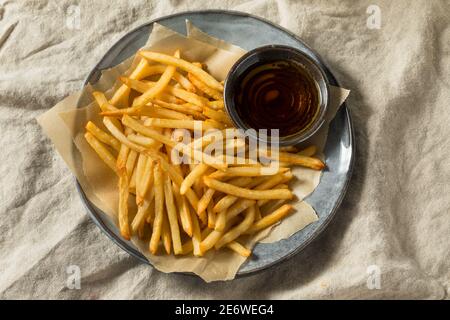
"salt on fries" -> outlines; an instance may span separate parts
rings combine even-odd
[[[217,140],[211,130],[222,132],[233,129],[232,123],[224,110],[223,85],[208,73],[202,64],[181,59],[181,52],[177,50],[171,55],[148,51],[142,51],[137,54],[141,59],[128,77],[120,77],[121,84],[108,101],[104,93],[96,91],[92,93],[99,107],[102,123],[87,122],[85,139],[99,157],[118,177],[119,200],[118,207],[118,221],[121,235],[128,240],[135,235],[148,242],[149,251],[153,254],[165,252],[169,254],[203,256],[209,250],[227,248],[244,257],[250,256],[251,251],[241,244],[250,235],[276,224],[292,211],[293,206],[282,203],[293,198],[293,194],[287,185],[292,178],[291,166],[298,165],[317,170],[324,168],[324,163],[314,156],[317,150],[314,145],[300,151],[295,147],[281,148],[279,152],[266,153],[266,159],[276,159],[279,166],[272,168],[236,152],[240,148],[248,148],[246,141],[238,138],[228,141]],[[218,157],[207,152],[208,148],[225,150],[233,155],[231,159]],[[173,152],[191,159],[191,164],[177,163],[172,160]],[[196,139],[180,144],[183,132]],[[132,199],[136,201],[137,211],[132,213],[128,202]],[[203,134],[200,139],[193,134],[200,130]]]

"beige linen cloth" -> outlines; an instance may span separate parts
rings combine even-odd
[[[227,298],[273,299],[350,298],[448,298],[450,279],[450,114],[450,5],[448,1],[269,1],[112,1],[0,1],[0,155],[0,298],[83,298],[87,299],[130,298],[170,299]],[[81,88],[83,79],[108,48],[129,30],[159,16],[181,11],[212,8],[238,10],[262,16],[291,30],[320,53],[343,86],[353,90],[347,102],[353,116],[357,149],[353,177],[347,194],[333,221],[320,238],[295,257],[267,272],[227,282],[206,283],[195,277],[162,273],[140,263],[112,243],[89,219],[75,188],[73,177],[34,119],[69,94]],[[81,273],[80,289],[69,289],[70,277],[76,265]],[[380,28],[373,29],[373,14],[381,16]]]

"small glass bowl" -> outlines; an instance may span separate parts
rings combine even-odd
[[[306,128],[299,132],[286,136],[279,136],[279,145],[282,146],[296,145],[306,140],[316,133],[325,121],[325,116],[329,101],[329,88],[325,73],[318,64],[305,53],[297,49],[288,46],[276,45],[268,45],[251,50],[239,59],[230,70],[226,79],[224,87],[224,96],[225,108],[232,121],[236,127],[244,130],[252,129],[241,119],[237,111],[235,101],[235,95],[244,77],[248,71],[259,65],[280,61],[286,61],[291,63],[295,63],[298,67],[303,68],[311,77],[317,86],[318,92],[318,100],[319,108],[318,113],[313,122]],[[270,136],[264,137],[257,136],[253,137],[250,137],[270,144]],[[252,135],[251,130],[248,133]]]

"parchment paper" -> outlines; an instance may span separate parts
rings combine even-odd
[[[98,106],[90,97],[92,90],[102,90],[109,99],[119,85],[117,78],[124,73],[128,74],[138,62],[138,58],[131,57],[116,67],[103,71],[98,83],[85,87],[81,93],[80,104],[89,104],[82,108],[74,108],[72,97],[68,98],[67,108],[61,105],[57,106],[58,113],[51,110],[37,120],[52,140],[56,140],[55,146],[65,145],[61,151],[63,158],[67,159],[69,166],[74,172],[87,196],[95,205],[109,215],[117,226],[117,205],[118,201],[117,178],[111,171],[98,157],[84,138],[85,126],[88,120],[103,128]],[[171,54],[177,49],[181,50],[184,58],[190,61],[199,61],[206,64],[210,73],[218,80],[224,80],[233,63],[246,52],[238,47],[207,35],[187,21],[187,38],[159,24],[155,24],[144,49]],[[148,243],[133,236],[131,241],[158,270],[165,272],[192,272],[202,277],[205,281],[228,280],[233,279],[237,271],[245,259],[229,250],[214,251],[208,252],[204,257],[152,255],[148,252]],[[318,219],[312,207],[302,200],[315,189],[320,180],[321,172],[297,167],[292,171],[296,177],[292,187],[298,200],[293,201],[295,212],[272,229],[265,230],[254,236],[241,239],[247,247],[252,248],[256,241],[273,242],[286,238]],[[327,120],[331,120],[338,108],[350,92],[332,86],[330,111],[327,115]],[[56,123],[60,124],[62,119],[66,126],[63,134],[54,129]],[[328,123],[317,133],[325,141]],[[318,146],[320,152],[324,146],[321,142]],[[74,143],[77,148],[67,148]]]

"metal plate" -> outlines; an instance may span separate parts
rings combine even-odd
[[[114,66],[131,56],[141,47],[145,44],[153,23],[157,22],[180,33],[185,34],[185,20],[189,19],[196,26],[211,35],[237,45],[247,50],[269,44],[280,44],[295,47],[305,52],[320,64],[325,71],[330,84],[338,85],[334,77],[317,54],[291,32],[261,18],[239,12],[215,10],[180,13],[160,18],[143,25],[128,33],[109,50],[87,77],[85,83],[95,83],[100,75],[100,70]],[[330,126],[328,138],[325,149],[327,168],[323,173],[320,183],[313,193],[305,199],[317,212],[319,220],[309,225],[289,238],[275,243],[267,244],[258,244],[254,249],[252,257],[243,264],[238,272],[238,276],[251,274],[268,268],[296,254],[311,242],[328,224],[334,215],[344,196],[350,179],[354,156],[354,143],[351,119],[345,103],[339,111]],[[146,258],[136,250],[133,244],[121,238],[117,229],[109,220],[107,216],[86,199],[85,195],[77,181],[78,189],[92,219],[100,229],[120,247],[143,262],[149,264]]]

